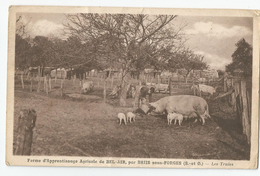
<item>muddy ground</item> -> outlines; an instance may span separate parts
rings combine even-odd
[[[193,123],[193,121],[184,121],[182,126],[172,125],[168,125],[165,115],[151,116],[153,115],[138,116],[135,122],[120,126],[117,117],[117,113],[131,111],[132,107],[123,108],[118,106],[118,99],[108,99],[106,103],[103,102],[103,89],[96,87],[93,93],[82,95],[69,97],[69,95],[78,95],[75,87],[64,90],[64,96],[60,98],[60,91],[57,86],[50,92],[48,96],[43,92],[38,93],[34,90],[32,93],[27,89],[23,90],[16,84],[15,91],[14,128],[16,130],[19,111],[25,108],[34,108],[37,113],[37,119],[34,131],[32,150],[32,155],[39,156],[82,156],[105,157],[167,158],[196,159],[217,159],[248,160],[250,155],[250,147],[246,142],[245,137],[241,131],[241,127],[236,119],[236,114],[228,105],[225,100],[215,101],[208,100],[212,120],[207,120],[204,126],[199,123]],[[153,94],[153,102],[169,94]],[[185,94],[184,90],[180,89],[176,94]],[[14,142],[18,134],[14,131]],[[131,104],[132,99],[128,99],[128,104]],[[191,94],[191,91],[186,94]]]

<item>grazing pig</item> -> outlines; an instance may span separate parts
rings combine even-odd
[[[168,90],[169,92],[169,85],[167,84],[156,84],[155,88],[155,92],[161,92],[162,91],[166,93]]]
[[[199,82],[203,82],[203,83],[207,81],[206,78],[199,78],[198,80]]]
[[[175,96],[170,96],[162,98],[155,102],[149,103],[150,107],[149,111],[153,111],[157,113],[161,113],[165,111],[170,112],[174,112],[180,114],[187,117],[191,114],[195,113],[200,117],[202,121],[202,125],[204,125],[205,121],[205,119],[210,118],[208,105],[206,101],[203,98],[195,96],[189,95],[177,95]]]
[[[89,92],[93,90],[94,85],[93,81],[86,81],[88,82],[84,82],[82,86],[82,89],[81,89],[83,93],[85,93]]]
[[[170,113],[167,115],[168,125],[170,125],[173,119],[174,121],[175,119],[174,126],[177,122],[178,119],[179,126],[181,126],[183,119],[183,115],[181,114],[174,113]]]
[[[120,126],[123,119],[124,121],[126,126],[127,120],[126,122],[126,117],[124,113],[118,113],[118,117],[120,122],[119,124]]]
[[[127,121],[130,121],[128,122],[132,123],[131,120],[132,120],[132,118],[135,123],[135,119],[136,115],[132,112],[128,112],[127,115]]]
[[[216,91],[214,87],[202,84],[197,84],[199,85],[192,85],[191,89],[193,89],[197,90],[200,94],[201,97],[201,92],[207,93],[211,94],[211,97]]]

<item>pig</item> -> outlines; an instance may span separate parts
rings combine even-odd
[[[181,114],[186,117],[189,117],[190,114],[194,114],[195,113],[200,117],[202,121],[202,125],[206,124],[205,123],[205,119],[210,118],[208,105],[205,99],[196,96],[190,95],[177,95],[173,96],[169,96],[162,98],[155,102],[149,103],[149,111],[153,111],[157,113],[162,113],[165,111],[170,112],[174,112],[180,114]]]
[[[123,119],[126,126],[127,123],[126,118],[126,117],[124,113],[118,113],[118,117],[120,122],[119,124],[120,126]]]
[[[183,119],[183,115],[182,114],[172,113],[168,113],[167,118],[168,121],[168,125],[170,125],[173,119],[174,120],[175,120],[174,124],[175,126],[178,120],[179,126],[181,126]]]
[[[127,121],[130,121],[128,122],[132,123],[131,120],[132,120],[132,118],[135,123],[135,119],[136,115],[132,112],[128,112],[127,115]]]
[[[89,91],[93,91],[94,84],[93,81],[86,81],[88,82],[84,82],[81,89],[81,92],[86,93],[91,92]]]

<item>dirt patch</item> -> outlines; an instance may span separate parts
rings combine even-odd
[[[108,157],[126,157],[149,158],[217,159],[230,159],[234,160],[249,159],[249,146],[245,144],[244,136],[239,133],[239,128],[235,122],[235,118],[222,113],[216,108],[218,102],[212,102],[209,104],[213,120],[207,120],[204,126],[199,123],[193,123],[193,121],[184,121],[183,126],[171,125],[167,125],[166,115],[156,116],[145,115],[142,117],[138,116],[135,122],[120,126],[117,117],[117,113],[121,112],[126,113],[133,108],[122,108],[117,105],[118,99],[108,99],[106,104],[97,91],[87,95],[75,95],[60,97],[49,96],[33,93],[15,91],[15,99],[14,126],[16,130],[19,110],[25,108],[34,108],[37,113],[37,120],[33,138],[32,155],[40,156],[45,155],[60,156],[85,156]],[[153,101],[155,101],[162,97],[167,96],[167,94],[154,94]],[[14,131],[14,138],[18,135]]]

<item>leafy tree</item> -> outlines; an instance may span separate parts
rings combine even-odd
[[[167,65],[169,71],[175,72],[179,69],[178,73],[182,75],[185,79],[185,80],[187,84],[187,77],[192,70],[200,70],[207,69],[208,67],[207,63],[204,61],[203,60],[204,56],[199,55],[194,53],[194,52],[189,49],[184,49],[184,50],[177,52],[172,56]]]
[[[20,35],[16,34],[15,49],[15,67],[21,69],[25,69],[29,66],[31,62],[30,61],[30,54],[31,46],[26,39],[23,39]]]
[[[232,55],[232,63],[228,64],[226,67],[226,71],[229,72],[234,73],[234,71],[238,69],[242,71],[243,72],[243,76],[252,76],[252,46],[248,43],[246,42],[244,38],[241,38],[236,44],[236,49]]]
[[[30,54],[31,46],[29,40],[28,34],[26,30],[26,27],[29,22],[25,24],[24,24],[22,20],[22,16],[19,16],[16,20],[16,27],[15,46],[15,67],[23,70],[29,67],[30,63]]]

